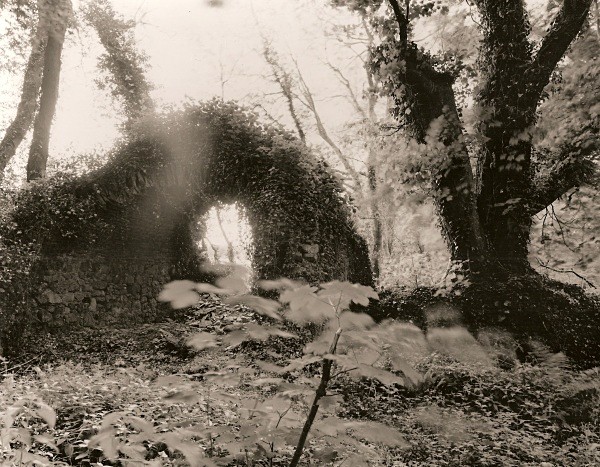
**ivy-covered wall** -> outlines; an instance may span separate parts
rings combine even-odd
[[[351,220],[351,208],[338,180],[326,163],[318,159],[289,132],[260,123],[255,115],[235,104],[216,100],[189,107],[179,112],[140,123],[133,138],[115,150],[109,163],[101,169],[79,178],[62,177],[35,184],[20,193],[15,203],[13,240],[39,245],[40,259],[32,270],[35,305],[42,322],[64,321],[85,324],[110,321],[153,318],[159,310],[154,299],[161,285],[172,278],[202,278],[198,265],[204,260],[195,243],[197,219],[216,204],[236,202],[243,206],[255,240],[252,255],[256,276],[260,278],[286,277],[316,282],[338,279],[370,284],[372,280],[367,248]]]

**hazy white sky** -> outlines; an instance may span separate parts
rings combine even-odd
[[[161,104],[179,104],[188,97],[201,100],[224,94],[225,99],[244,99],[249,102],[253,96],[276,88],[265,79],[266,66],[260,55],[263,35],[270,39],[283,57],[290,55],[297,58],[308,82],[320,96],[332,96],[336,91],[335,77],[322,62],[327,57],[358,68],[359,62],[352,64],[347,60],[348,54],[332,39],[325,36],[323,25],[327,15],[343,15],[343,12],[327,12],[318,1],[264,0],[224,0],[221,8],[211,8],[206,0],[113,0],[114,7],[126,17],[137,20],[136,36],[139,46],[149,57],[148,79],[156,86],[153,96]],[[93,33],[80,30],[71,34],[64,51],[59,101],[51,141],[51,154],[59,157],[100,148],[108,149],[118,135],[116,127],[118,114],[107,92],[98,90],[93,80],[97,77],[96,60],[102,49]],[[12,74],[4,72],[0,76],[2,95],[0,99],[0,128],[4,129],[14,116],[22,79],[22,69]],[[327,121],[337,124],[349,113],[342,99],[322,101],[321,109]],[[79,2],[73,1],[76,9]]]

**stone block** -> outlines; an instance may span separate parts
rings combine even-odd
[[[62,300],[61,296],[53,292],[50,292],[48,296],[48,299],[49,303],[54,304],[58,304],[62,303]]]
[[[47,289],[40,294],[37,298],[38,303],[43,304],[51,303],[50,302],[50,297],[53,293],[51,290]]]
[[[75,294],[72,292],[67,292],[62,295],[62,299],[64,303],[68,303],[73,302],[75,298]]]

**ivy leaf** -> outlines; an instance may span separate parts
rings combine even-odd
[[[196,304],[200,298],[199,294],[195,291],[196,287],[196,283],[188,280],[176,280],[178,281],[173,281],[165,285],[165,286],[158,296],[158,300],[162,302],[170,302],[173,309],[178,309],[185,308]]]

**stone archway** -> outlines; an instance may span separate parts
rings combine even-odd
[[[373,284],[366,244],[356,231],[339,181],[324,162],[316,158],[293,136],[283,130],[261,124],[255,115],[235,104],[214,100],[138,126],[136,139],[115,150],[110,162],[103,168],[86,176],[54,185],[53,198],[68,192],[69,201],[61,204],[61,210],[41,213],[45,207],[43,198],[29,195],[30,203],[40,202],[39,214],[45,223],[41,259],[36,267],[35,307],[46,324],[70,322],[84,325],[105,322],[151,320],[161,309],[155,298],[162,285],[173,278],[203,279],[198,267],[201,261],[190,224],[217,203],[239,203],[243,205],[254,236],[253,261],[256,278],[286,277],[316,282],[338,279]],[[65,213],[78,210],[84,205],[86,222],[76,223],[65,239],[64,223]],[[36,206],[16,211],[14,217],[24,232],[36,214]]]

